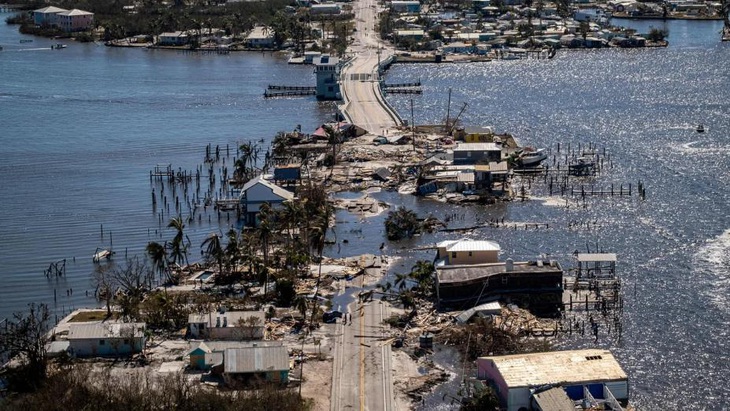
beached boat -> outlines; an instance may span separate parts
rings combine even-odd
[[[699,133],[703,133],[705,130],[703,125],[701,123],[696,129],[697,132]]]
[[[92,259],[93,263],[98,263],[104,260],[107,260],[111,258],[113,254],[114,253],[110,250],[97,248],[95,253],[93,254]]]
[[[547,154],[544,149],[533,149],[527,148],[519,154],[518,160],[523,167],[533,167],[538,165],[547,158]]]

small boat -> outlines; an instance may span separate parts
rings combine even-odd
[[[730,27],[726,27],[723,29],[721,41],[730,41]]]
[[[699,133],[703,133],[705,130],[703,125],[701,124],[699,125],[698,126],[696,130]]]
[[[33,39],[22,39],[18,42],[23,43],[28,43],[33,42]]]
[[[59,44],[52,45],[51,48],[54,49],[63,49],[67,47],[65,44],[63,44],[57,43]]]
[[[111,250],[105,249],[97,248],[95,253],[93,254],[92,259],[93,263],[98,263],[102,261],[103,260],[108,260],[112,257],[113,253]]]
[[[547,154],[544,149],[536,149],[527,148],[519,155],[518,160],[523,167],[533,167],[539,165],[543,160],[547,159]]]

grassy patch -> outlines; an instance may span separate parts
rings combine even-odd
[[[97,310],[93,311],[85,311],[78,313],[71,318],[68,322],[78,322],[101,321],[107,319],[107,314],[105,310]],[[118,315],[116,313],[112,313],[112,319],[117,319]]]

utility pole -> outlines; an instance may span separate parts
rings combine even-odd
[[[446,120],[446,128],[447,132],[449,130],[450,112],[451,94],[452,90],[453,89],[449,88],[448,93],[447,113]]]
[[[415,129],[414,116],[414,112],[413,99],[410,99],[411,119],[412,138],[413,150],[416,151],[416,136]]]

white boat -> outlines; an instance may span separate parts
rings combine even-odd
[[[533,167],[539,165],[543,160],[547,159],[547,154],[544,149],[526,149],[519,155],[518,159],[520,163],[523,167]]]
[[[110,259],[113,254],[113,252],[109,250],[97,248],[96,251],[92,257],[92,261],[95,263],[98,263],[102,261],[102,260],[106,260]]]
[[[699,133],[703,133],[705,130],[703,125],[701,124],[697,127],[696,131]]]

